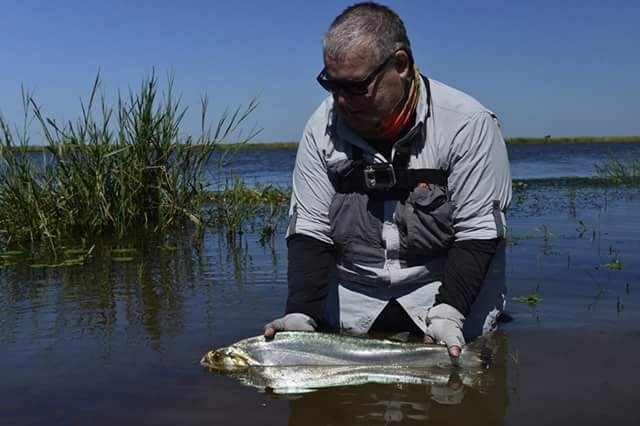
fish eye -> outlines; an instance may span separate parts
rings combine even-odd
[[[217,351],[210,351],[207,356],[207,358],[210,364],[215,364],[220,362],[221,360],[221,356],[219,352]]]

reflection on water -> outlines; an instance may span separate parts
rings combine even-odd
[[[494,425],[503,425],[507,406],[506,389],[504,378],[496,381],[495,386],[483,393],[454,384],[437,386],[401,385],[363,385],[355,388],[327,389],[305,395],[290,401],[290,414],[289,425],[358,425],[399,423],[404,424],[476,424],[480,418],[483,424]]]
[[[495,425],[503,425],[507,406],[506,364],[507,342],[502,333],[495,335],[496,351],[493,366],[486,371],[481,386],[465,386],[452,374],[449,382],[436,385],[420,385],[402,384],[390,385],[370,384],[353,387],[345,387],[333,389],[323,389],[313,393],[304,394],[290,400],[290,414],[289,425],[348,425],[389,424],[395,423],[410,424],[477,424],[478,419],[482,419],[482,424]]]
[[[513,321],[504,325],[498,360],[490,370],[491,381],[481,388],[460,387],[455,380],[444,386],[372,385],[326,389],[290,400],[259,393],[230,379],[207,373],[197,365],[204,351],[260,333],[262,325],[283,312],[286,293],[286,249],[281,226],[273,245],[260,245],[255,234],[247,233],[233,245],[214,232],[197,239],[188,232],[169,241],[177,250],[161,250],[158,244],[144,242],[132,262],[116,262],[107,255],[99,255],[88,265],[63,268],[34,269],[25,264],[0,269],[0,416],[3,424],[253,424],[384,424],[535,424],[539,400],[558,409],[543,413],[548,424],[558,423],[566,412],[583,419],[601,419],[615,412],[616,424],[639,424],[636,407],[638,390],[631,371],[639,365],[632,355],[640,349],[637,337],[640,316],[640,203],[636,190],[531,185],[509,212],[511,230],[507,248],[508,311]],[[535,306],[517,302],[511,298],[534,293],[543,299]],[[600,404],[590,404],[594,394],[603,396]],[[625,347],[622,356],[614,348]]]

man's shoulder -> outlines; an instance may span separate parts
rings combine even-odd
[[[331,95],[322,101],[309,118],[305,126],[301,143],[306,144],[315,151],[322,152],[322,151],[331,152],[335,149],[336,144],[338,144],[336,136],[337,117],[335,112],[333,100]]]
[[[434,79],[429,79],[432,95],[432,103],[435,110],[445,114],[451,115],[463,120],[468,119],[477,114],[482,112],[486,112],[492,114],[488,109],[472,96],[462,91]]]
[[[306,132],[319,133],[317,132],[325,133],[332,124],[333,116],[333,100],[331,96],[324,99],[314,111],[309,118],[306,124],[305,129]]]

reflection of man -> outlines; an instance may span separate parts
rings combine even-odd
[[[479,392],[463,387],[457,389],[447,386],[431,386],[405,385],[397,386],[373,384],[359,386],[356,390],[349,387],[323,390],[303,395],[290,401],[289,426],[301,425],[308,426],[333,424],[356,425],[385,424],[397,423],[408,424],[468,424],[471,418],[471,424],[476,424],[479,418],[484,425],[503,425],[507,402],[505,381],[483,392]]]
[[[360,3],[345,10],[331,25],[322,42],[325,67],[316,79],[330,94],[308,121],[296,157],[288,234],[289,257],[287,315],[264,326],[267,337],[281,330],[315,330],[321,326],[333,325],[350,334],[406,331],[448,345],[451,356],[458,356],[464,343],[465,318],[481,321],[480,333],[493,329],[503,298],[479,297],[488,267],[506,230],[504,212],[511,198],[511,180],[506,148],[494,115],[470,96],[420,74],[413,61],[413,56],[403,23],[391,9],[374,3]]]
[[[489,340],[495,363],[494,367],[484,370],[482,381],[471,386],[466,386],[458,381],[453,370],[448,383],[428,385],[398,384],[371,384],[323,389],[299,396],[290,401],[289,426],[339,425],[356,425],[389,424],[393,423],[429,425],[444,424],[465,424],[504,425],[507,406],[507,360],[508,347],[503,335],[497,333]]]

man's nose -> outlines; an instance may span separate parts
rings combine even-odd
[[[333,97],[334,101],[339,107],[353,106],[353,96],[351,95],[343,89],[338,88],[333,93]]]
[[[338,89],[333,92],[333,97],[334,101],[337,105],[342,107],[342,106],[346,105],[347,102],[344,95],[342,90]]]

